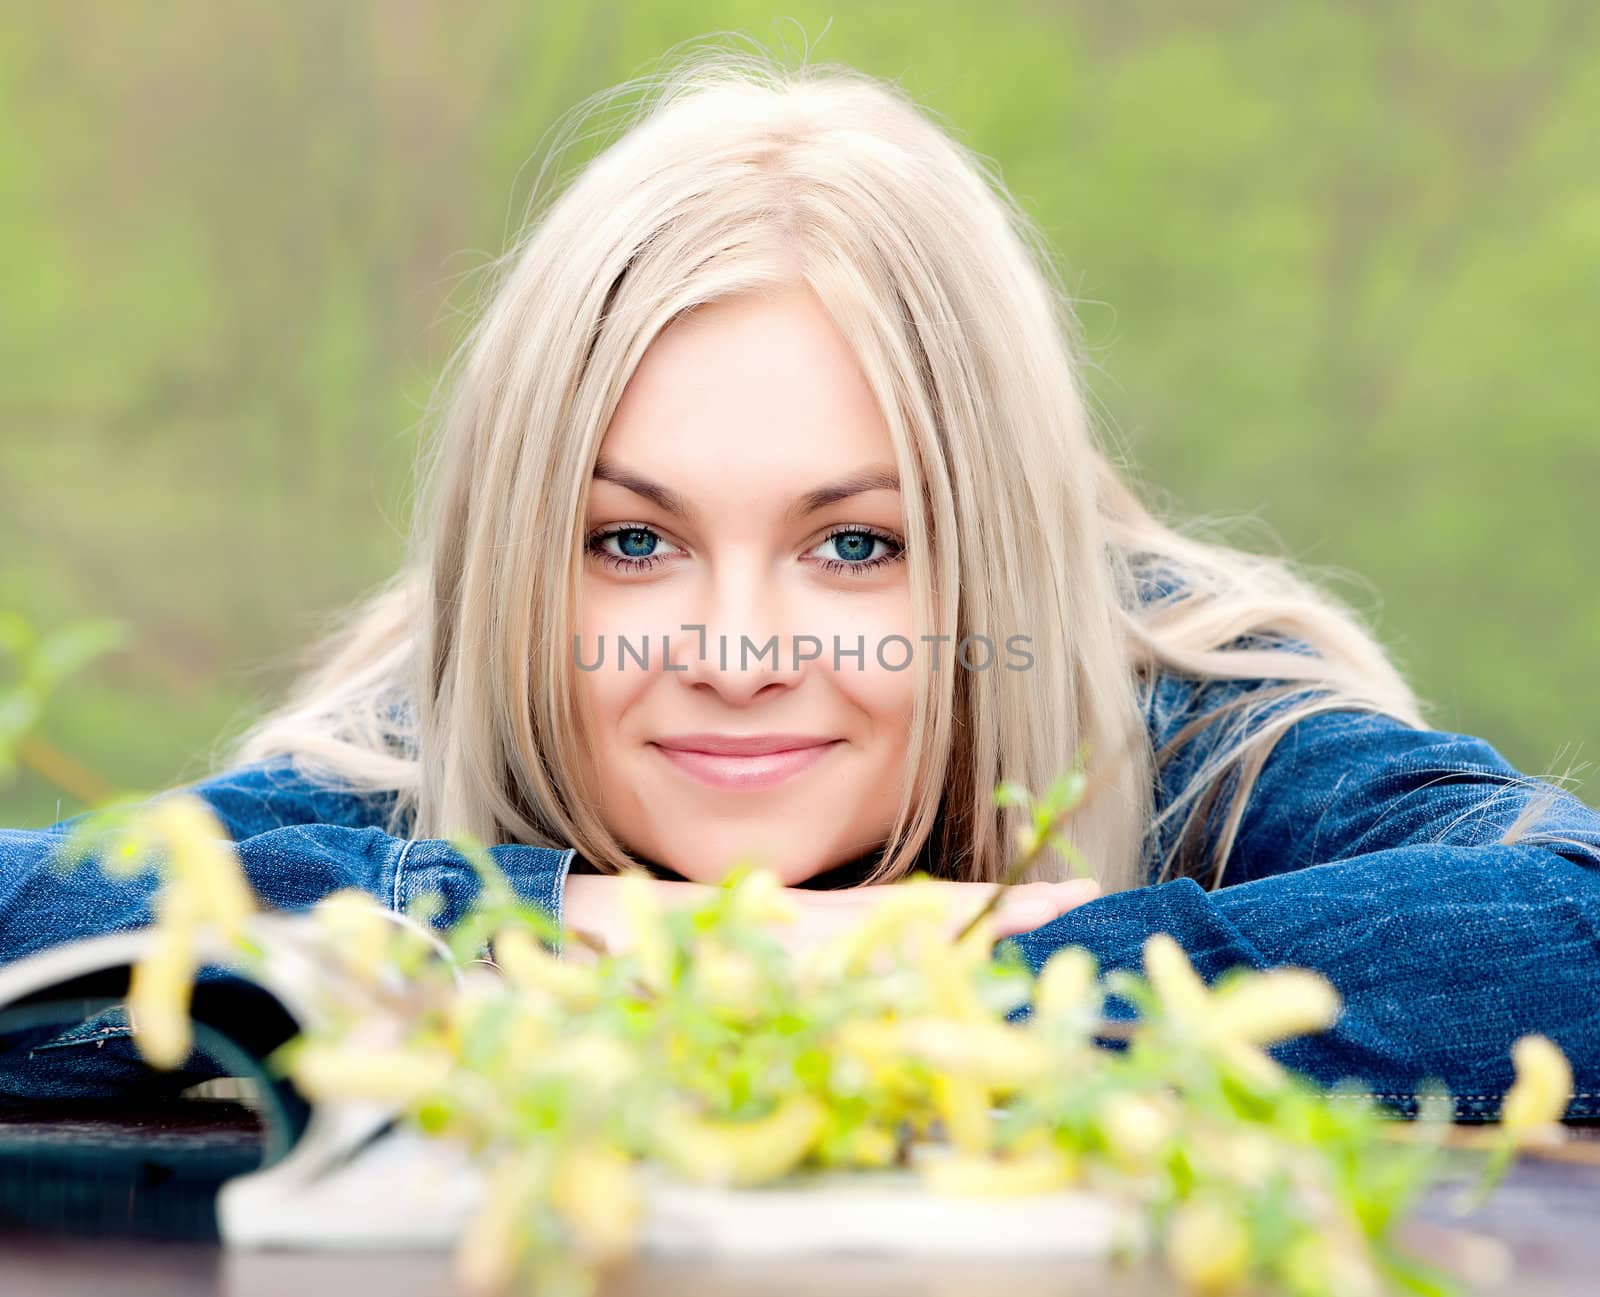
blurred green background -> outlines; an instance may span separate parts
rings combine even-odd
[[[1523,769],[1543,774],[1586,762],[1600,725],[1600,605],[1592,569],[1600,548],[1600,165],[1600,8],[1585,1],[1423,5],[1327,3],[806,3],[295,3],[263,5],[72,3],[14,8],[0,35],[0,601],[45,631],[89,613],[125,619],[132,638],[79,675],[52,705],[40,736],[116,787],[150,790],[207,772],[216,741],[240,729],[286,681],[290,657],[330,612],[387,574],[399,557],[421,408],[460,322],[463,278],[506,245],[535,169],[529,162],[553,118],[582,97],[640,71],[675,42],[721,29],[896,79],[990,159],[1050,236],[1080,300],[1097,402],[1162,506],[1180,516],[1255,520],[1225,534],[1348,574],[1334,588],[1361,607],[1429,703],[1435,725],[1485,735]],[[45,824],[82,808],[71,794],[27,769],[0,790],[0,825]]]

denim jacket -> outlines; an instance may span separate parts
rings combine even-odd
[[[1340,709],[1305,718],[1285,732],[1258,775],[1217,890],[1185,878],[1103,896],[1015,940],[1035,968],[1064,943],[1086,946],[1106,969],[1140,969],[1144,939],[1158,930],[1173,934],[1208,981],[1229,967],[1301,966],[1323,972],[1343,996],[1343,1012],[1331,1031],[1275,1047],[1277,1059],[1324,1086],[1350,1077],[1401,1114],[1414,1113],[1417,1087],[1434,1078],[1450,1088],[1460,1120],[1493,1120],[1513,1075],[1509,1047],[1522,1033],[1543,1032],[1567,1052],[1576,1077],[1569,1117],[1600,1117],[1600,813],[1563,791],[1533,837],[1510,847],[1495,842],[1530,797],[1550,786],[1522,775],[1482,738],[1420,729],[1371,713]],[[444,898],[434,922],[451,924],[472,900],[476,878],[447,841],[394,837],[384,831],[388,801],[320,784],[282,757],[235,769],[189,786],[212,805],[233,837],[247,875],[265,905],[300,909],[342,886],[363,888],[397,910],[428,891]],[[147,923],[153,880],[110,880],[91,864],[64,875],[50,864],[69,822],[37,831],[0,830],[0,963],[58,942]],[[124,1013],[114,1007],[66,1030],[0,1037],[0,1096],[88,1096],[171,1091],[219,1070],[197,1054],[176,1074],[156,1074],[137,1061]],[[1262,681],[1208,681],[1162,672],[1146,686],[1146,717],[1157,748],[1193,718]],[[520,893],[558,918],[573,851],[503,843],[490,852]],[[1161,810],[1224,732],[1214,721],[1179,748],[1157,777],[1156,810]],[[1152,879],[1164,842],[1149,852]]]

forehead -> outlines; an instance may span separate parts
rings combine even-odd
[[[606,460],[670,483],[684,494],[698,498],[722,486],[749,492],[781,487],[793,494],[816,477],[873,463],[894,464],[888,428],[855,357],[818,298],[802,287],[709,303],[678,319],[653,341],[629,381],[601,446]]]

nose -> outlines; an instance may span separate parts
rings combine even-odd
[[[744,705],[765,692],[777,693],[795,686],[803,671],[808,647],[802,644],[799,662],[796,658],[794,633],[788,622],[786,599],[780,583],[753,563],[723,566],[706,580],[703,594],[671,637],[667,668],[684,687],[717,693],[730,703]]]

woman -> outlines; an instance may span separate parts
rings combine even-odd
[[[505,260],[497,289],[461,352],[409,563],[326,647],[292,699],[245,735],[220,775],[195,786],[220,812],[262,897],[293,906],[353,883],[402,908],[424,891],[444,896],[443,923],[459,915],[475,884],[448,835],[484,839],[520,891],[572,925],[615,937],[617,870],[644,864],[675,894],[712,882],[747,856],[774,869],[802,903],[799,943],[854,918],[878,887],[919,868],[945,881],[954,922],[1004,873],[1019,812],[993,804],[1002,779],[1041,789],[1086,752],[1095,788],[1066,831],[1096,881],[1071,881],[1055,856],[1007,900],[999,921],[1036,966],[1064,942],[1086,945],[1106,967],[1136,967],[1145,937],[1170,931],[1208,978],[1235,964],[1319,968],[1346,999],[1334,1031],[1278,1050],[1281,1060],[1326,1084],[1350,1075],[1403,1110],[1429,1077],[1449,1085],[1462,1117],[1492,1117],[1511,1078],[1509,1043],[1542,1031],[1567,1050],[1579,1081],[1571,1115],[1600,1114],[1599,813],[1516,771],[1485,741],[1428,730],[1410,689],[1358,618],[1280,562],[1188,538],[1151,517],[1094,439],[1072,357],[1070,311],[1037,234],[983,166],[892,88],[844,69],[785,70],[713,50],[679,64],[628,132],[577,175]],[[147,918],[148,886],[48,872],[49,831],[0,836],[4,956]],[[51,1042],[61,1051],[122,1029],[115,1018]]]

